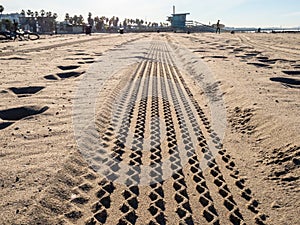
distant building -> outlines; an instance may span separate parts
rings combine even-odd
[[[18,23],[20,22],[19,19],[21,15],[22,14],[16,13],[13,13],[9,14],[0,14],[0,29],[1,31],[6,30],[8,30],[12,28],[12,24],[14,20],[16,22]]]
[[[42,16],[34,17],[26,17],[26,16],[19,13],[13,13],[9,14],[4,14],[0,15],[0,19],[1,25],[0,30],[10,29],[13,22],[14,21],[18,23],[19,27],[23,29],[24,30],[30,30],[35,32],[48,33],[53,33],[56,29],[56,18],[54,17],[40,17]]]
[[[40,17],[42,16],[34,17],[29,17],[21,16],[20,19],[20,27],[25,30],[30,30],[35,32],[46,33],[51,33],[55,32],[56,28],[56,18],[51,16],[52,17]]]
[[[8,20],[12,21],[14,20],[19,23],[20,22],[19,19],[22,15],[18,13],[12,13],[10,14],[0,14],[0,20]]]
[[[68,21],[62,21],[64,22],[59,22],[57,28],[57,33],[61,34],[66,33],[70,33],[74,34],[79,33],[83,33],[84,31],[84,27],[86,26],[82,25],[74,25],[72,24]]]

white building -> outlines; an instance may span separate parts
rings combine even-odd
[[[0,14],[0,20],[5,20],[7,19],[13,22],[14,20],[19,23],[20,22],[19,18],[23,16],[19,13],[11,13],[9,14]]]

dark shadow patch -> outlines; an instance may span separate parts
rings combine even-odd
[[[73,54],[76,55],[90,55],[86,53],[75,53],[77,54]]]
[[[195,50],[192,52],[208,52],[205,50]]]
[[[266,60],[270,58],[263,56],[259,56],[255,58],[263,60]]]
[[[95,62],[95,60],[90,60],[92,61],[86,61],[78,62],[78,64],[91,64]]]
[[[241,52],[245,50],[241,48],[236,48],[232,50],[234,51],[232,52]]]
[[[95,62],[95,60],[91,60],[89,61],[85,61],[86,64],[91,64]]]
[[[296,70],[294,71],[281,71],[284,73],[288,75],[300,75],[300,71],[298,70],[299,71]]]
[[[249,52],[251,53],[246,53],[245,56],[248,57],[254,57],[258,55],[259,54],[261,53],[259,52]]]
[[[34,106],[30,107],[23,107],[13,108],[5,110],[1,110],[0,113],[0,118],[3,120],[14,120],[12,121],[20,120],[26,117],[35,115],[40,114],[48,110],[50,108],[46,106],[40,109]]]
[[[0,60],[31,60],[31,59],[19,57],[12,57],[8,58],[0,58]]]
[[[294,60],[290,60],[278,58],[279,59],[273,59],[282,63],[294,63],[298,62]]]
[[[12,122],[3,122],[1,123],[0,124],[0,130],[4,129],[8,127],[14,123]]]
[[[263,62],[261,63],[275,64],[277,60],[265,59],[260,59],[257,61]]]
[[[270,65],[269,64],[261,63],[255,63],[257,62],[251,63],[252,62],[246,64],[257,66],[255,67],[261,67],[270,68]]]
[[[72,65],[68,66],[57,66],[59,69],[64,70],[73,70],[79,68],[80,66],[75,65]]]
[[[300,64],[295,63],[291,65],[294,67],[295,68],[300,68]]]
[[[92,57],[84,57],[80,59],[84,60],[94,60],[94,58]]]
[[[18,87],[20,88],[12,87],[8,89],[11,90],[14,94],[18,95],[27,94],[35,94],[45,88],[44,86],[31,86],[27,87]]]
[[[57,72],[57,77],[58,75],[61,79],[65,79],[73,77],[77,77],[83,74],[85,72],[79,72],[71,71],[73,72],[58,73]]]
[[[77,60],[82,58],[64,58],[64,60]]]
[[[49,80],[58,80],[58,78],[54,75],[47,75],[43,77],[46,79]]]
[[[222,59],[229,58],[225,56],[221,56],[217,55],[215,56],[211,56],[211,58],[215,58]]]
[[[288,87],[295,88],[300,88],[300,80],[290,78],[278,77],[274,77],[269,79],[272,81],[277,82],[279,82],[283,84],[283,85]]]

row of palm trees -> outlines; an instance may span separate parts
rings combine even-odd
[[[42,9],[40,12],[36,11],[34,12],[30,10],[27,10],[27,12],[23,9],[20,14],[24,16],[26,16],[26,13],[29,18],[30,17],[52,17],[56,18],[58,17],[57,13],[53,13],[49,11],[47,13],[46,11]],[[4,10],[4,9],[3,5],[0,5],[0,14],[2,14]]]
[[[119,18],[115,16],[114,16],[110,18],[103,16],[97,16],[92,19],[92,15],[89,11],[88,16],[88,23],[91,25],[95,25],[97,28],[97,24],[102,24],[109,27],[114,27],[121,26],[125,27],[130,26],[142,26],[144,25],[149,27],[152,26],[159,26],[157,25],[163,26],[168,24],[165,23],[159,23],[161,24],[150,22],[145,22],[144,20],[138,19],[127,19],[125,18],[123,22],[119,24]],[[41,12],[28,10],[26,11],[23,9],[20,14],[25,17],[26,15],[29,17],[53,17],[55,20],[58,16],[57,13],[53,13],[50,11],[41,10],[39,11]],[[65,21],[68,21],[70,24],[75,25],[83,25],[85,24],[84,19],[82,15],[76,16],[78,15],[70,16],[67,12],[65,16]],[[4,11],[4,7],[0,4],[0,15]]]
[[[26,13],[24,9],[22,9],[20,14],[23,16],[27,16],[26,15],[29,17],[52,17],[56,18],[58,17],[57,13],[53,13],[49,11],[47,13],[46,11],[42,9],[40,12],[36,11],[34,12],[30,10],[27,10]]]
[[[80,16],[74,15],[72,16],[68,13],[65,14],[65,19],[64,19],[68,24],[78,26],[84,26],[84,25],[88,24],[96,28],[96,30],[101,31],[105,29],[111,29],[119,27],[129,28],[134,27],[151,27],[164,26],[168,26],[168,24],[166,23],[162,23],[148,22],[141,19],[131,19],[125,18],[121,23],[119,17],[115,16],[114,16],[110,18],[105,16],[100,16],[92,17],[92,13],[90,11],[88,14],[87,23],[85,21],[83,15],[78,15]],[[39,11],[34,11],[30,10],[30,9],[26,11],[22,9],[20,14],[24,17],[37,18],[53,18],[55,22],[58,16],[57,13],[53,13],[50,11],[46,11],[43,9]],[[4,7],[0,4],[0,15],[4,11]]]
[[[119,18],[120,17],[114,16],[110,18],[105,16],[97,16],[93,18],[91,12],[88,13],[87,23],[91,26],[95,26],[95,27],[97,31],[101,31],[107,29],[112,29],[120,27],[126,28],[139,27],[153,27],[164,26],[168,26],[168,23],[164,23],[148,22],[141,19],[128,19],[126,18],[121,22]],[[72,16],[71,17],[69,13],[66,13],[65,17],[65,21],[72,25],[83,25],[87,24],[85,23],[82,15],[77,16],[77,15]]]

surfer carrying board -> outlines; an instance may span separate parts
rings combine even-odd
[[[216,33],[219,33],[220,35],[220,20],[218,20],[216,26]]]

